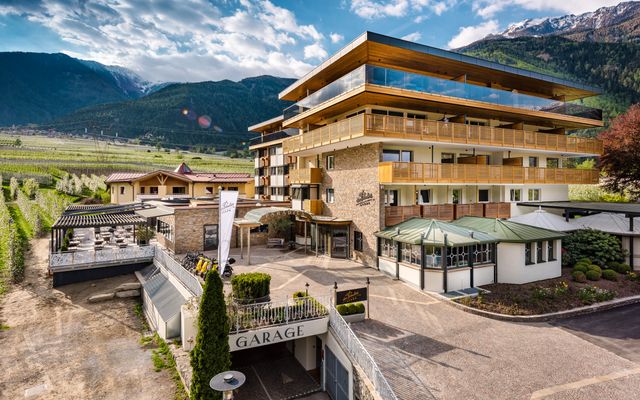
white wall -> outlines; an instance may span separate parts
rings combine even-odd
[[[425,269],[423,272],[424,274],[425,286],[425,290],[428,291],[439,293],[443,291],[443,272],[440,270]]]
[[[474,286],[481,286],[494,283],[494,265],[489,265],[491,266],[474,267]]]
[[[197,313],[194,308],[186,304],[181,306],[181,339],[183,350],[188,352],[192,350],[194,346],[197,333]]]
[[[399,276],[400,280],[411,285],[415,287],[420,288],[420,267],[418,266],[409,265],[404,263],[399,263]]]
[[[447,271],[447,291],[453,291],[458,290],[465,289],[470,287],[470,268],[455,268]]]
[[[498,283],[505,283],[520,284],[558,277],[561,275],[561,244],[560,240],[554,240],[555,255],[556,261],[537,263],[529,265],[525,265],[525,244],[521,243],[499,243],[497,247],[498,251],[497,259],[498,265]]]
[[[386,258],[380,257],[378,257],[379,263],[379,267],[380,271],[394,278],[396,277],[396,262],[392,260]]]
[[[306,371],[316,369],[316,336],[312,336],[295,340],[295,348],[294,356],[303,367]]]

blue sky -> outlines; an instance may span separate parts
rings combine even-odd
[[[620,0],[313,0],[0,0],[0,51],[63,52],[72,56],[129,68],[150,81],[195,81],[229,79],[234,80],[262,74],[290,77],[301,76],[363,32],[368,30],[443,48],[456,48],[505,29],[511,24],[527,19],[589,12],[603,6],[616,5]]]

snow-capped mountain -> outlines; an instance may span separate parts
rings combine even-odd
[[[494,39],[505,38],[509,39],[521,37],[536,37],[554,35],[564,36],[579,41],[604,41],[608,42],[626,40],[640,40],[640,2],[634,1],[621,3],[615,6],[599,8],[595,11],[582,14],[577,16],[572,14],[558,17],[552,17],[537,19],[528,19],[511,25],[504,31],[498,34],[489,35],[484,39]]]
[[[134,98],[138,98],[154,92],[170,84],[171,83],[153,83],[144,79],[134,72],[126,68],[119,66],[115,66],[105,65],[94,61],[86,60],[78,60],[96,72],[114,80],[117,85],[127,97]]]

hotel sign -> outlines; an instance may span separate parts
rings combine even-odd
[[[368,299],[367,287],[353,289],[342,291],[336,292],[336,305],[365,301]]]
[[[364,206],[369,205],[373,202],[374,198],[373,194],[369,192],[362,190],[358,195],[356,199],[356,206]]]
[[[239,333],[230,333],[229,340],[230,351],[235,351],[258,347],[321,334],[326,333],[328,328],[328,318],[323,318],[317,319],[291,324],[257,329]]]

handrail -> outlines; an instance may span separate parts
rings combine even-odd
[[[332,329],[341,346],[362,369],[371,382],[382,399],[389,400],[397,400],[397,397],[386,379],[377,365],[375,361],[341,315],[337,311],[332,305],[329,310],[329,325]]]
[[[185,269],[184,267],[161,247],[155,246],[154,262],[164,267],[176,277],[190,292],[196,296],[202,295],[203,289],[198,278]]]
[[[283,150],[285,154],[298,152],[364,136],[392,138],[433,142],[462,144],[509,148],[533,149],[582,154],[603,154],[603,145],[601,140],[594,138],[586,138],[541,132],[457,123],[372,114],[361,114],[285,139],[283,143]]]
[[[313,184],[317,184],[321,183],[322,179],[322,168],[300,168],[298,169],[289,169],[289,179],[290,183]]]
[[[599,180],[599,171],[594,169],[547,168],[500,165],[470,164],[447,164],[404,162],[380,162],[379,167],[379,179],[381,184],[390,183],[486,183],[509,184],[596,184]]]

